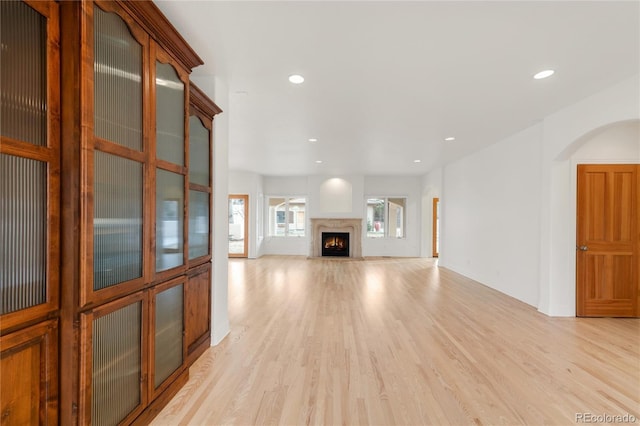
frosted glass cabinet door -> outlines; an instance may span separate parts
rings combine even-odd
[[[60,89],[56,77],[59,72],[59,5],[54,2],[41,2],[29,4],[21,1],[0,1],[0,269],[0,331],[22,325],[59,309],[59,230],[60,168],[59,133]]]
[[[176,173],[158,169],[156,181],[156,273],[184,264],[183,256],[184,252],[184,176]]]
[[[183,363],[183,336],[184,326],[183,303],[183,284],[179,284],[160,292],[155,295],[155,316],[154,387],[158,388],[170,375],[181,367]]]
[[[46,50],[47,36],[46,18],[26,4],[18,1],[0,1],[0,38],[2,45],[0,52],[0,86],[2,90],[2,100],[0,104],[0,132],[3,136],[45,147],[47,143],[47,54]]]
[[[95,136],[138,151],[142,150],[142,47],[131,34],[126,24],[117,14],[104,12],[98,7],[94,7],[94,118]]]
[[[185,85],[180,79],[173,66],[156,61],[156,140],[157,158],[179,165],[184,165],[184,147],[185,131],[184,127],[185,113]]]
[[[210,152],[209,148],[210,142],[210,131],[204,126],[199,118],[195,116],[190,116],[189,125],[189,179],[190,183],[194,183],[199,185],[206,186],[210,186]]]
[[[191,190],[189,194],[189,260],[194,259],[209,254],[210,206],[210,198],[209,193]]]
[[[104,10],[94,3],[93,12],[93,78],[94,140],[90,148],[94,148],[94,161],[93,170],[89,169],[93,183],[93,292],[143,277],[143,227],[144,215],[143,196],[145,180],[143,148],[143,59],[145,48],[132,33],[131,29],[122,17],[114,12]]]
[[[92,376],[91,425],[115,425],[128,416],[142,401],[140,383],[142,368],[141,358],[142,350],[141,344],[142,316],[142,302],[135,302],[93,320],[92,325]]]
[[[0,227],[0,233],[2,246],[0,260],[0,314],[13,312],[46,302],[46,252],[47,248],[46,239],[46,205],[47,201],[46,190],[46,163],[24,158],[0,154]]]
[[[94,210],[94,290],[106,288],[142,276],[142,218],[143,164],[134,161],[102,152],[96,150],[95,157]]]

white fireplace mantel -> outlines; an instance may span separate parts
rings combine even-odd
[[[322,256],[321,245],[321,240],[322,232],[344,232],[349,233],[349,258],[362,259],[362,219],[356,218],[310,218],[311,226],[309,256],[311,258]]]

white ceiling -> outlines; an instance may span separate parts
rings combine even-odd
[[[206,63],[192,72],[199,78],[214,75],[227,83],[229,92],[228,105],[220,104],[229,122],[229,167],[233,170],[245,170],[267,175],[357,174],[376,175],[418,175],[516,133],[556,111],[640,72],[640,1],[604,1],[492,1],[288,1],[157,1],[157,5]],[[557,70],[555,75],[545,80],[533,80],[533,73],[550,68]],[[287,80],[290,74],[302,74],[306,80],[302,85],[293,85]],[[456,136],[456,142],[444,142],[447,136]]]

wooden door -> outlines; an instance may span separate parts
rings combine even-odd
[[[640,165],[578,165],[577,218],[577,316],[588,316],[638,317],[640,276],[639,237],[640,230],[638,212],[638,206],[640,198]]]
[[[440,209],[439,198],[433,198],[432,219],[432,257],[436,258],[439,257],[439,223]]]
[[[244,258],[248,257],[248,195],[244,195],[230,194],[229,199],[229,257],[237,257]]]

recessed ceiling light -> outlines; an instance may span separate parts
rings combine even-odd
[[[324,161],[320,160],[316,160],[315,162],[316,164],[320,164]]]
[[[455,139],[455,137],[447,137],[443,140],[448,141],[454,141]]]
[[[535,79],[543,79],[549,77],[554,74],[555,71],[553,70],[544,70],[539,72],[532,77]]]
[[[289,81],[294,84],[300,84],[304,82],[304,77],[300,75],[295,74],[289,76]]]
[[[412,162],[416,163],[421,163],[421,160],[419,159],[417,159]]]
[[[308,141],[311,142],[316,142],[319,140],[316,138],[309,138]]]

